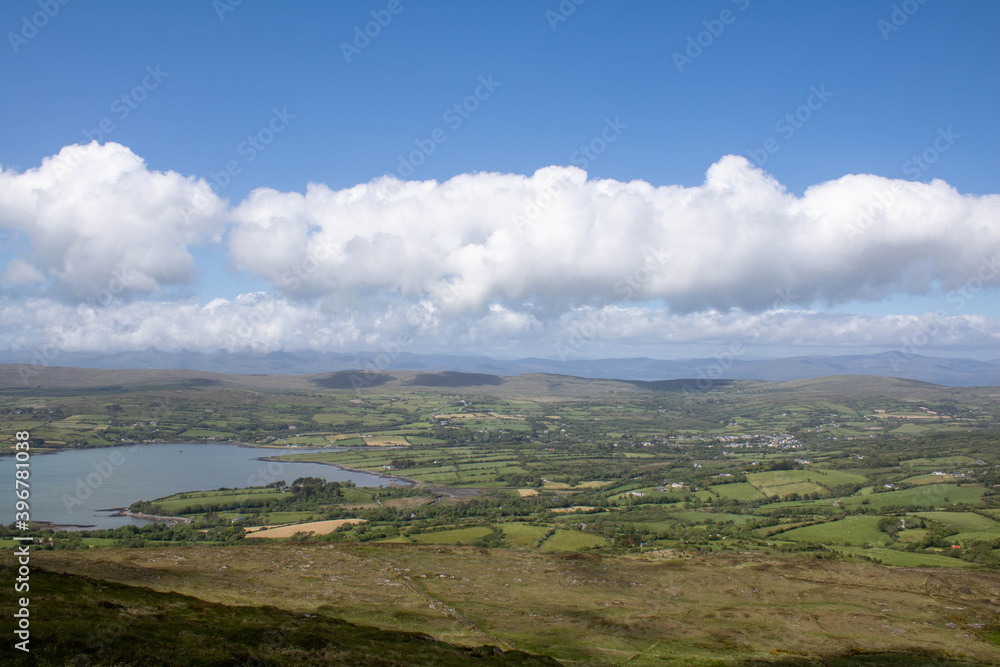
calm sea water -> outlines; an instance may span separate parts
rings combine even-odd
[[[389,483],[390,479],[366,473],[348,471],[328,465],[309,463],[285,463],[262,461],[260,457],[289,453],[283,450],[259,449],[227,444],[143,444],[139,445],[67,451],[30,457],[30,519],[65,525],[91,525],[98,528],[112,528],[128,524],[143,525],[149,521],[127,517],[112,516],[108,509],[126,507],[139,500],[151,500],[178,492],[265,485],[281,479],[289,483],[300,477],[312,476],[331,481],[351,480],[358,486],[375,487]],[[15,459],[9,455],[0,458],[0,524],[8,525],[15,519]],[[295,453],[336,450],[293,449]]]

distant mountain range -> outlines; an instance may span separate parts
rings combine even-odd
[[[336,353],[293,353],[281,352],[266,354],[165,352],[147,351],[106,354],[80,353],[59,353],[48,359],[26,353],[0,353],[0,363],[27,363],[36,365],[112,369],[185,369],[234,374],[301,374],[349,370],[375,370],[450,371],[512,376],[530,373],[547,373],[589,378],[651,381],[681,379],[745,379],[771,381],[784,381],[836,375],[868,375],[916,380],[949,386],[1000,386],[1000,359],[985,361],[887,353],[869,355],[807,356],[772,359],[711,359],[662,360],[646,358],[567,360],[536,358],[501,360],[483,356],[428,355],[401,353],[394,357],[382,352]]]

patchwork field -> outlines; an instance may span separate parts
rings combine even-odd
[[[782,497],[794,494],[801,494],[821,493],[835,487],[849,484],[864,483],[867,479],[861,475],[835,470],[823,470],[810,469],[806,470],[785,470],[747,474],[749,484],[765,495]]]
[[[320,462],[379,473],[381,486],[363,487],[302,477],[282,487],[187,492],[163,498],[137,497],[132,509],[187,518],[189,523],[67,533],[34,524],[38,563],[227,604],[276,605],[299,618],[341,618],[390,630],[413,630],[462,644],[549,653],[570,665],[856,664],[856,652],[883,655],[868,664],[920,664],[919,659],[998,665],[1000,540],[999,396],[994,388],[941,388],[889,378],[839,378],[781,383],[735,381],[694,388],[684,381],[643,382],[594,381],[539,374],[518,378],[408,372],[376,373],[371,385],[358,390],[348,372],[303,377],[203,377],[166,380],[142,371],[138,390],[99,374],[78,376],[90,389],[73,393],[62,370],[60,382],[0,392],[0,417],[5,429],[31,430],[33,450],[137,441],[234,439],[266,446],[272,458]],[[911,423],[892,417],[866,419],[876,409],[890,416],[921,412],[956,416]],[[328,445],[320,453],[304,454],[288,445]],[[7,528],[0,547],[14,547]]]

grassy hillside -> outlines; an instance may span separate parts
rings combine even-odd
[[[438,641],[423,633],[391,631],[347,623],[319,610],[311,615],[271,606],[224,605],[181,594],[98,580],[93,578],[38,570],[31,574],[31,653],[27,654],[8,648],[4,665],[139,665],[143,666],[276,665],[301,667],[333,664],[388,667],[435,665],[460,667],[471,663],[489,665],[557,665],[555,660],[489,646],[459,647]],[[14,567],[3,567],[4,580],[14,578]]]
[[[163,642],[174,633],[188,632],[194,646],[218,625],[224,638],[245,637],[265,648],[271,624],[307,650],[318,649],[332,634],[344,638],[339,646],[383,656],[397,650],[404,665],[412,637],[394,633],[416,630],[458,646],[492,645],[550,656],[568,664],[598,665],[891,664],[897,665],[1000,664],[995,601],[1000,597],[1000,574],[992,571],[893,568],[867,563],[839,563],[810,557],[725,555],[678,559],[669,551],[627,556],[499,551],[468,547],[404,544],[331,545],[277,544],[264,547],[183,547],[36,552],[32,567],[106,580],[40,576],[39,619],[59,618],[86,626],[101,628],[118,618],[128,619],[129,637],[149,637]],[[394,632],[377,636],[371,628],[344,629],[333,617]],[[61,611],[64,594],[86,614]],[[450,657],[450,647],[429,642],[425,645]]]

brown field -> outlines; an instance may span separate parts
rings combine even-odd
[[[946,415],[937,415],[936,413],[926,414],[888,414],[880,413],[867,416],[882,419],[894,418],[899,419],[911,419],[915,420],[928,419],[934,420],[939,419],[951,419],[951,417]]]
[[[517,491],[522,498],[537,496],[538,495],[538,491],[534,489],[518,489]]]
[[[378,437],[374,438],[363,438],[366,446],[385,447],[391,447],[408,446],[411,444],[403,437]]]
[[[550,511],[554,513],[566,513],[589,512],[597,510],[599,508],[592,506],[572,506],[570,507],[551,508]]]
[[[255,538],[279,538],[290,537],[296,533],[306,533],[322,535],[332,532],[342,525],[364,523],[365,519],[349,518],[345,519],[312,522],[274,527],[269,526],[253,527],[248,527],[245,532]]]

